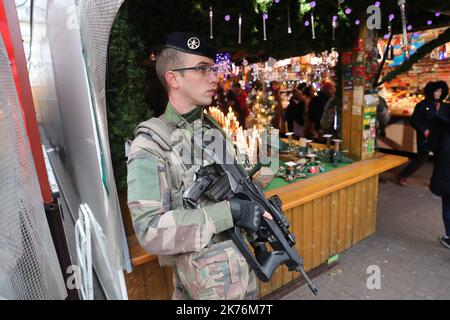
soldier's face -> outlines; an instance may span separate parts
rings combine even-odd
[[[211,71],[205,72],[201,70],[190,70],[184,73],[179,82],[180,86],[180,92],[185,99],[191,104],[201,106],[207,106],[211,104],[212,100],[218,80],[217,74]],[[214,66],[214,61],[209,58],[190,54],[186,54],[184,61],[184,67],[208,66],[210,67]]]

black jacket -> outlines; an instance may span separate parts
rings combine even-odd
[[[294,120],[298,125],[302,126],[304,125],[305,117],[305,105],[304,101],[299,101],[293,98],[291,98],[291,99],[287,108],[286,107],[285,115],[285,119],[288,125],[288,130],[289,132],[293,132],[294,124]]]
[[[430,190],[436,195],[441,196],[450,197],[450,104],[443,104],[440,109],[438,114],[436,114],[432,119],[431,135],[429,139],[429,144],[435,156],[435,162],[430,184]]]
[[[417,148],[419,153],[428,152],[429,150],[426,139],[424,133],[426,129],[431,130],[432,120],[436,113],[436,110],[434,105],[434,101],[427,100],[423,100],[417,104],[414,110],[413,114],[411,118],[411,124],[413,128],[417,131]]]
[[[317,96],[315,96],[311,99],[308,111],[308,116],[309,120],[313,122],[315,125],[315,129],[320,131],[321,127],[321,121],[325,107],[328,101],[331,97],[326,94],[322,91],[320,91]]]

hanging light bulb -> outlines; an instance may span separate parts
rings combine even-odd
[[[407,57],[409,57],[408,43],[407,34],[407,29],[406,25],[407,23],[406,19],[405,6],[406,0],[398,0],[398,4],[400,8],[401,17],[403,33],[403,39],[404,49]]]
[[[314,15],[312,11],[311,12],[311,21],[312,35],[312,39],[315,39],[315,32]],[[311,9],[312,9],[316,6],[316,2],[315,1],[311,1],[313,2],[309,2],[311,3],[309,4]]]
[[[333,16],[332,19],[332,40],[335,41],[335,32],[337,25],[337,16]]]
[[[238,23],[238,44],[241,44],[241,32],[242,22],[242,18],[241,14],[239,14]]]
[[[315,39],[315,28],[314,19],[314,15],[311,11],[311,21],[312,35],[312,39]]]
[[[265,41],[267,40],[266,31],[266,20],[268,17],[268,16],[265,12],[262,16],[263,20],[263,40]]]
[[[290,16],[289,5],[289,1],[287,4],[287,13],[288,29],[288,34],[291,34],[292,32],[290,21]]]
[[[213,39],[213,10],[211,6],[209,8],[210,27],[210,39]]]

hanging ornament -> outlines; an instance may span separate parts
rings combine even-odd
[[[210,39],[213,39],[213,11],[211,6],[210,5],[209,9],[210,31]]]
[[[290,16],[289,5],[289,1],[287,4],[287,13],[288,29],[288,34],[291,34],[292,32],[290,21]]]
[[[337,16],[333,16],[332,19],[332,40],[335,41],[335,32],[337,25]]]
[[[315,32],[314,15],[312,11],[311,12],[311,21],[312,35],[312,39],[315,39]],[[315,1],[311,1],[313,2],[310,2],[310,6],[312,9],[316,6],[316,2]]]
[[[242,22],[242,18],[241,14],[239,14],[238,23],[238,44],[241,44],[241,32]]]
[[[405,53],[408,58],[409,56],[408,44],[407,33],[406,25],[407,23],[406,19],[405,6],[406,0],[398,0],[398,4],[400,8],[401,17],[403,34],[403,41]]]
[[[268,17],[268,16],[265,12],[262,16],[263,20],[263,40],[266,41],[267,41],[266,30],[266,20]]]
[[[311,19],[312,35],[312,39],[315,39],[315,28],[314,19],[314,15],[311,11]]]

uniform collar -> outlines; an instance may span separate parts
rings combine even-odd
[[[186,128],[190,126],[188,122],[183,117],[173,106],[170,102],[168,102],[166,108],[164,115],[164,117],[167,121],[168,123],[177,128]]]

